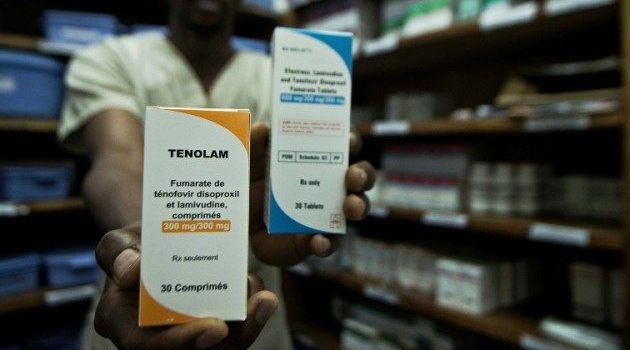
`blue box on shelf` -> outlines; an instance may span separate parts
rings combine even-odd
[[[52,165],[0,165],[0,200],[11,201],[28,201],[41,200],[60,199],[68,197],[70,191],[73,178],[73,168],[70,164],[62,163],[64,164]]]
[[[49,287],[58,288],[79,285],[94,283],[98,281],[100,274],[100,270],[96,260],[93,247],[82,247],[80,248],[73,248],[51,251],[44,255],[44,263],[46,267],[47,279],[47,283]]]
[[[45,56],[13,50],[0,50],[0,114],[4,117],[10,117],[19,116],[39,118],[56,118],[59,114],[63,97],[64,86],[63,82],[64,70],[64,64]]]
[[[24,253],[26,254],[4,257],[0,258],[0,296],[22,293],[37,289],[39,285],[39,274],[41,262],[41,256],[35,253]]]
[[[119,30],[119,23],[116,17],[107,14],[69,11],[49,10],[44,12],[44,30],[47,41],[83,45],[87,45],[99,42],[109,36],[117,34]]]

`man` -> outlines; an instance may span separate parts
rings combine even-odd
[[[250,273],[248,316],[245,322],[228,325],[218,319],[206,319],[172,327],[138,328],[137,323],[139,269],[141,194],[143,146],[142,127],[145,105],[199,107],[250,108],[255,123],[269,118],[271,65],[267,56],[249,53],[234,53],[229,44],[235,14],[238,4],[237,0],[170,0],[169,37],[153,34],[148,34],[111,39],[78,53],[67,70],[67,95],[59,137],[68,148],[88,153],[93,162],[83,184],[85,197],[96,219],[104,230],[113,230],[103,237],[97,249],[97,258],[108,277],[95,314],[94,324],[98,332],[122,349],[242,349],[253,343],[252,349],[285,350],[291,347],[279,289],[280,281],[279,271],[250,258],[250,271],[258,273],[262,279]],[[334,242],[323,236],[286,235],[274,237],[268,235],[262,222],[265,155],[269,128],[259,122],[253,125],[251,145],[250,241],[253,255],[264,263],[279,266],[290,266],[311,255],[326,256],[334,251]],[[374,169],[365,161],[348,168],[346,183],[349,193],[344,203],[344,210],[350,221],[363,218],[368,209],[368,202],[362,192],[371,187],[374,180]],[[93,349],[114,347],[111,343],[88,332],[83,347]],[[263,282],[269,290],[265,292]]]

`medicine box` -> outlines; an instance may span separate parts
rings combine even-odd
[[[55,60],[44,56],[13,50],[0,50],[0,114],[5,117],[56,118],[60,111],[64,88],[63,84],[64,66]]]
[[[47,40],[53,42],[83,45],[93,44],[100,41],[109,36],[117,34],[119,26],[118,20],[114,16],[107,14],[67,11],[49,10],[44,13],[44,23],[45,35]]]
[[[242,321],[246,318],[249,223],[249,169],[250,115],[249,110],[147,107],[145,122],[142,225],[142,253],[139,322],[139,326],[155,326],[188,322],[199,318],[214,317],[229,321]]]
[[[343,211],[343,204],[346,193],[345,175],[348,165],[350,121],[352,57],[352,34],[346,33],[284,28],[276,28],[272,38],[273,72],[272,77],[271,126],[271,140],[267,194],[266,223],[270,234],[302,233],[309,234],[320,232],[341,234],[346,232],[346,221]]]
[[[26,253],[24,254],[0,258],[0,296],[15,294],[21,293],[36,289],[39,285],[39,274],[41,261],[41,257],[35,253]]]
[[[98,281],[99,275],[99,268],[95,258],[94,248],[71,248],[69,249],[57,250],[49,252],[44,255],[44,262],[46,267],[47,285],[55,288],[94,283]]]
[[[66,198],[70,192],[73,176],[73,168],[68,164],[60,164],[58,165],[0,165],[0,200],[17,201],[27,201]]]

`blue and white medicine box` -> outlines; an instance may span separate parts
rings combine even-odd
[[[20,255],[0,258],[0,296],[22,293],[36,289],[39,285],[39,274],[41,262],[41,257],[35,253],[29,253]]]
[[[63,86],[64,65],[51,58],[45,56],[12,50],[0,50],[0,114],[4,117],[20,117],[55,118],[59,114],[63,97],[64,85]]]
[[[117,34],[119,29],[119,23],[116,17],[108,14],[68,11],[49,10],[44,12],[44,26],[45,36],[48,41],[52,42],[81,45],[87,45],[99,42],[107,37]]]
[[[66,198],[69,194],[73,178],[73,166],[63,163],[58,165],[0,165],[0,200],[11,201],[27,201],[57,199]]]
[[[88,247],[86,248],[76,248],[52,251],[44,255],[44,263],[46,267],[47,279],[47,283],[49,287],[57,288],[84,284],[97,283],[99,276],[99,269],[93,248]]]
[[[346,219],[343,212],[343,204],[346,194],[345,175],[348,165],[351,93],[352,59],[352,34],[346,33],[285,28],[275,28],[271,45],[273,62],[271,116],[271,148],[267,192],[266,224],[270,234],[298,233],[336,233],[341,234],[346,232]]]

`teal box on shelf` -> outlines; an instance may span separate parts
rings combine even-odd
[[[94,249],[90,247],[84,248],[69,248],[47,252],[44,256],[44,264],[46,268],[46,279],[49,287],[56,288],[95,283],[98,281],[100,271],[95,256]]]
[[[71,187],[73,176],[73,167],[68,164],[61,164],[57,165],[0,165],[0,200],[13,201],[28,201],[58,199],[66,198],[69,194]]]
[[[27,292],[38,288],[39,284],[39,274],[41,262],[41,256],[35,253],[26,253],[24,254],[0,258],[0,296],[4,296],[9,295]]]
[[[118,33],[120,27],[117,18],[108,14],[70,11],[49,10],[44,12],[44,28],[46,39],[51,42],[63,43],[81,45],[87,45],[99,42],[107,37]]]
[[[0,50],[0,116],[9,117],[56,118],[59,114],[63,97],[64,86],[63,82],[64,70],[64,65],[53,59],[45,56],[13,50]]]

